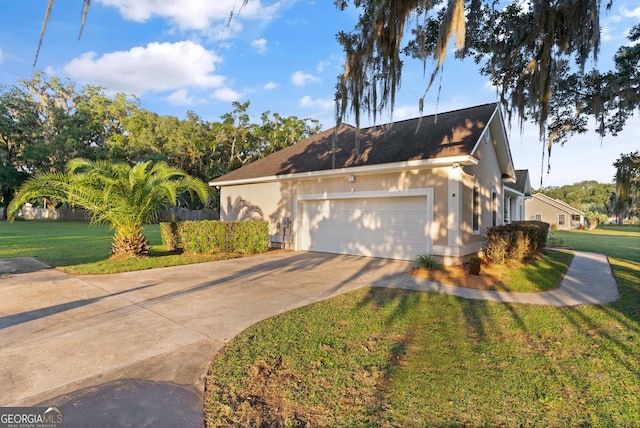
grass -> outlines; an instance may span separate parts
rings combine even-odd
[[[640,228],[607,228],[595,231],[553,232],[574,249],[607,253],[622,296],[614,304],[561,308],[467,300],[451,296],[403,290],[365,288],[258,323],[231,341],[212,363],[207,380],[205,401],[207,426],[503,426],[634,426],[640,417]],[[48,263],[72,271],[100,271],[100,266],[128,270],[189,262],[189,258],[163,253],[157,225],[145,229],[152,246],[152,257],[134,260],[129,267],[107,262],[112,235],[108,228],[78,223],[40,222],[0,223],[0,257],[34,256]],[[519,274],[530,279],[542,266]]]
[[[562,308],[477,301],[432,293],[374,288],[363,289],[259,322],[231,341],[212,363],[207,380],[205,401],[207,426],[481,426],[585,426],[594,427],[635,426],[640,419],[640,244],[640,229],[609,229],[592,232],[561,232],[562,240],[576,249],[607,253],[622,296],[616,303]]]
[[[0,221],[0,258],[23,257],[34,257],[50,265],[70,273],[81,274],[94,274],[113,273],[212,261],[237,257],[237,254],[223,253],[202,255],[192,254],[177,254],[166,252],[163,247],[158,225],[147,225],[144,230],[151,246],[150,255],[146,257],[121,260],[109,260],[113,232],[105,225],[91,225],[85,222],[29,221],[18,221],[11,223]]]
[[[560,238],[565,246],[569,246],[576,250],[589,251],[598,251],[612,257],[640,262],[640,226],[606,226],[592,231],[583,230],[561,231],[557,230],[550,233],[554,236]]]

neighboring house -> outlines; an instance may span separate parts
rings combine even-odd
[[[505,186],[504,205],[504,215],[503,220],[505,224],[517,221],[521,221],[526,219],[525,201],[531,198],[532,193],[529,174],[528,170],[516,170],[516,182],[507,184]]]
[[[430,253],[442,257],[445,263],[461,263],[467,256],[479,254],[483,248],[483,233],[487,227],[503,224],[506,220],[514,220],[525,216],[521,201],[531,193],[527,173],[519,181],[514,167],[501,110],[498,104],[493,103],[450,112],[361,129],[357,140],[357,129],[345,124],[316,135],[211,181],[210,185],[220,188],[222,220],[264,219],[270,223],[272,245],[297,250],[348,254],[397,259],[414,259],[417,255]]]
[[[532,198],[526,201],[526,212],[529,220],[542,221],[548,223],[553,227],[555,225],[559,229],[566,230],[576,228],[584,224],[584,217],[585,213],[577,209],[565,202],[557,199],[552,198],[541,193],[534,193]]]

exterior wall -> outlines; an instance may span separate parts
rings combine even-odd
[[[535,198],[531,198],[526,201],[526,220],[536,220],[537,215],[541,216],[540,220],[551,225],[556,225],[558,229],[565,230],[571,229],[571,223],[572,213],[560,209]],[[559,222],[559,214],[565,214],[565,224],[560,226]]]
[[[456,256],[462,256],[481,253],[484,243],[484,231],[493,225],[494,212],[495,210],[495,221],[497,225],[503,224],[504,208],[504,189],[501,179],[501,170],[490,135],[486,143],[484,139],[478,145],[475,155],[479,161],[478,165],[463,168],[463,187],[462,192],[461,241],[463,245],[460,253]],[[478,185],[480,191],[479,222],[477,231],[473,230],[473,186]]]
[[[434,245],[446,246],[448,237],[447,181],[450,168],[436,168],[438,169],[404,171],[395,173],[377,174],[363,174],[353,175],[353,181],[349,181],[349,174],[333,177],[252,184],[221,187],[221,219],[228,221],[251,219],[261,219],[269,221],[272,242],[287,248],[295,249],[297,219],[295,201],[309,195],[351,194],[355,199],[360,195],[365,196],[374,192],[388,192],[389,196],[419,189],[433,189],[434,217],[430,228]]]
[[[433,217],[430,225],[432,248],[426,250],[443,258],[446,264],[460,263],[465,257],[481,253],[484,245],[484,231],[494,224],[504,224],[504,192],[501,170],[493,140],[489,132],[489,137],[479,143],[475,155],[479,161],[477,165],[444,167],[388,173],[368,174],[363,173],[300,179],[288,179],[266,183],[225,186],[221,189],[221,219],[231,221],[255,218],[269,221],[271,241],[278,246],[297,250],[296,232],[298,225],[298,203],[310,199],[351,198],[381,196],[386,194],[400,196],[407,193],[423,192],[433,196]],[[473,231],[473,189],[477,184],[480,192],[479,229]]]

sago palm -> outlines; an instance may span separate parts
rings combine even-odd
[[[155,219],[157,209],[167,203],[175,205],[179,195],[186,192],[197,195],[203,203],[207,201],[209,187],[206,183],[162,162],[155,163],[147,162],[138,164],[132,167],[124,163],[112,163],[104,161],[92,161],[78,158],[70,160],[66,166],[66,173],[44,173],[36,175],[26,181],[8,207],[8,219],[14,219],[17,212],[24,204],[41,197],[47,197],[76,206],[84,208],[91,213],[93,223],[108,223],[115,232],[111,253],[116,257],[146,255],[150,246],[143,232],[143,225]]]

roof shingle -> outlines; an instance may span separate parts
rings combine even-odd
[[[211,182],[248,179],[255,178],[325,170],[436,158],[470,155],[497,107],[496,102],[465,109],[360,129],[360,154],[355,156],[356,130],[353,126],[342,124],[335,135],[335,166],[333,162],[333,142],[335,128],[330,129],[213,180]]]

